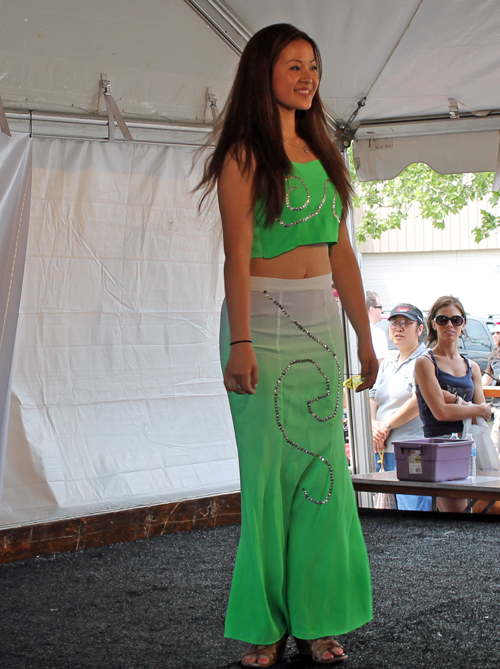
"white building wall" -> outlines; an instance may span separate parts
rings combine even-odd
[[[443,230],[434,228],[430,222],[418,217],[418,207],[412,207],[407,221],[403,222],[401,230],[394,230],[383,233],[380,240],[370,240],[358,246],[363,258],[363,273],[366,290],[373,290],[379,294],[384,310],[388,310],[400,302],[412,302],[425,311],[441,295],[452,294],[462,300],[466,311],[474,315],[481,316],[500,312],[500,229],[478,244],[474,239],[473,229],[480,225],[481,209],[491,209],[489,202],[474,202],[458,214],[448,216]],[[361,221],[362,209],[355,212],[356,222]]]
[[[451,294],[461,299],[467,312],[479,316],[500,312],[500,249],[471,251],[447,251],[408,253],[363,253],[363,273],[365,288],[377,292],[386,311],[400,302],[412,302],[423,310],[428,309],[440,295]]]
[[[410,208],[407,220],[403,222],[400,230],[393,230],[383,233],[379,240],[369,239],[364,243],[359,245],[359,250],[363,253],[390,253],[435,251],[496,250],[500,249],[500,229],[494,232],[486,239],[476,244],[473,229],[481,224],[481,209],[485,209],[499,215],[500,207],[492,208],[487,200],[472,203],[457,214],[448,215],[445,219],[445,229],[436,229],[429,220],[422,220],[419,216],[418,206],[414,205]],[[360,208],[355,213],[356,224],[360,222],[364,210]]]

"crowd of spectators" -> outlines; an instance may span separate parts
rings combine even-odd
[[[427,321],[427,340],[423,341],[425,329],[424,317],[419,308],[409,303],[400,303],[393,308],[388,317],[388,336],[397,349],[389,352],[385,332],[377,326],[381,319],[383,308],[379,297],[374,291],[366,291],[366,301],[375,352],[380,365],[376,381],[370,392],[373,445],[375,453],[376,471],[397,469],[393,442],[422,437],[462,435],[463,421],[480,416],[488,420],[493,416],[492,437],[497,448],[500,422],[500,398],[493,401],[492,405],[486,403],[482,386],[500,384],[500,322],[496,323],[492,332],[495,348],[490,357],[486,373],[482,376],[478,365],[459,353],[458,342],[466,327],[466,313],[460,301],[452,296],[443,296],[437,299],[430,311]],[[431,510],[431,497],[412,495],[395,495],[396,508],[407,510]],[[438,499],[438,507],[444,511],[462,511],[467,501]]]

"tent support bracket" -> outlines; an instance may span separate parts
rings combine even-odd
[[[495,176],[492,191],[498,191],[500,188],[500,131],[499,133],[499,147],[497,161]]]
[[[106,74],[102,73],[101,76],[101,80],[102,92],[104,99],[108,117],[108,141],[112,142],[115,141],[115,129],[114,124],[116,120],[124,138],[129,141],[133,141],[132,136],[126,124],[110,91],[110,82]]]
[[[246,44],[251,37],[252,33],[237,16],[232,13],[220,0],[184,0],[216,33],[219,37],[240,56]]]

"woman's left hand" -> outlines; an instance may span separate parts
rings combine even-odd
[[[378,361],[375,355],[371,339],[369,343],[363,346],[359,344],[358,351],[358,355],[361,365],[361,370],[360,375],[363,379],[363,383],[357,387],[356,392],[360,392],[367,389],[371,388],[374,384],[376,380],[378,369]]]
[[[388,437],[390,433],[390,431],[383,422],[376,420],[372,420],[372,432],[374,441],[380,442],[384,443]],[[385,449],[385,443],[384,446]]]

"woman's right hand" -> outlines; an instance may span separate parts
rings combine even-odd
[[[258,377],[257,360],[251,343],[237,343],[231,347],[229,358],[225,368],[224,379],[224,384],[227,391],[242,395],[243,394],[254,394],[257,387]]]
[[[449,391],[443,390],[443,392],[442,390],[444,402],[447,404],[455,404],[457,399],[457,396]]]

